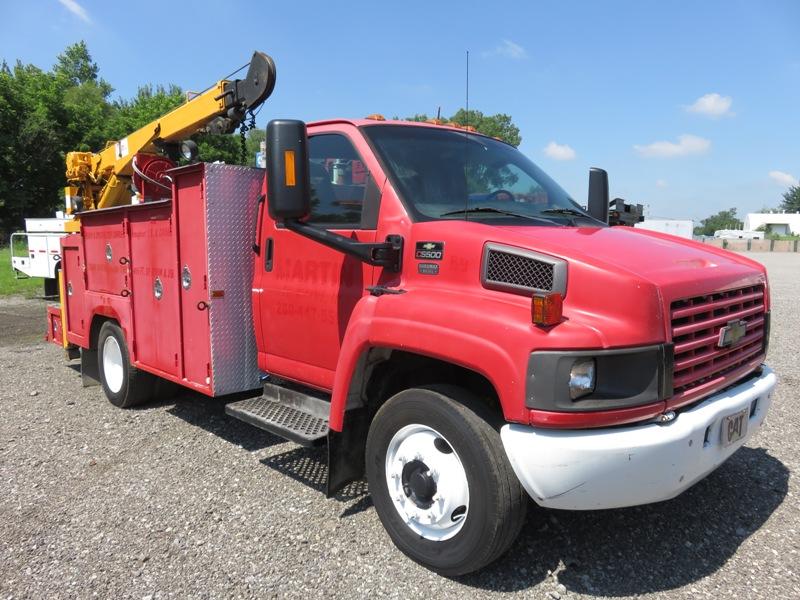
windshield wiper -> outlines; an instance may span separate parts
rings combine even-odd
[[[571,208],[565,207],[560,207],[558,208],[549,208],[538,212],[542,214],[559,214],[579,216],[589,218],[589,216],[582,212]]]
[[[537,221],[551,225],[554,223],[547,219],[530,215],[508,211],[491,207],[474,207],[465,209],[446,212],[439,215],[441,217],[450,216],[459,214],[480,213],[489,213],[498,214]]]
[[[591,219],[590,216],[580,211],[567,207],[558,207],[556,208],[549,208],[538,212],[541,214],[564,215],[574,217],[572,216],[582,217],[587,219]],[[575,220],[571,218],[569,220],[571,226],[575,226]]]

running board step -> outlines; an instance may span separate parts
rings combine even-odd
[[[296,389],[265,383],[263,396],[256,398],[251,398],[227,404],[225,410],[228,415],[291,441],[307,447],[322,445],[326,442],[328,431],[328,419],[330,403],[322,398],[310,395]]]

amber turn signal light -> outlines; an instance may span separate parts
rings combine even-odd
[[[541,293],[533,295],[531,308],[532,320],[533,323],[540,326],[552,326],[557,324],[561,321],[562,315],[563,301],[561,295],[557,293]]]
[[[294,150],[284,150],[285,178],[285,185],[288,187],[292,187],[296,185],[295,153]]]

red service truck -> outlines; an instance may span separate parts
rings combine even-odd
[[[165,380],[213,397],[257,390],[225,405],[227,414],[303,445],[328,444],[328,494],[366,475],[376,510],[392,541],[412,559],[446,576],[467,573],[489,564],[509,548],[523,525],[529,497],[542,507],[572,510],[607,509],[662,501],[678,495],[723,463],[760,427],[769,409],[776,378],[764,362],[769,336],[770,296],[764,267],[740,255],[652,231],[608,225],[608,181],[604,170],[592,169],[586,210],[514,147],[470,130],[438,124],[387,121],[375,118],[311,123],[276,119],[267,126],[267,170],[221,164],[193,163],[170,170],[171,190],[165,198],[79,213],[81,231],[62,237],[62,305],[49,309],[50,337],[80,359],[85,381],[98,380],[111,403],[124,409],[153,397]]]

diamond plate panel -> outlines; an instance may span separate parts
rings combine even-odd
[[[292,430],[302,437],[313,438],[326,435],[329,427],[327,419],[317,417],[295,407],[264,398],[253,398],[234,403],[230,406],[240,412],[247,412],[258,420],[271,423],[280,428]]]
[[[257,213],[257,201],[262,189],[264,171],[256,168],[221,164],[205,164],[206,221],[208,241],[208,287],[211,300],[209,310],[211,346],[211,359],[214,395],[218,396],[260,387],[256,343],[253,325],[251,296],[253,260],[252,245],[254,241]],[[224,292],[223,297],[214,297],[214,292]]]

